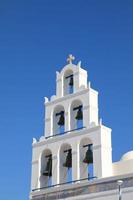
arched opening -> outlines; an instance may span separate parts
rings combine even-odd
[[[47,187],[52,185],[52,154],[51,150],[47,149],[45,150],[44,150],[41,156],[41,164],[40,169],[41,167],[40,171],[41,175],[40,173],[40,185],[41,189],[43,187]]]
[[[67,144],[63,144],[61,147],[60,152],[60,170],[59,168],[60,172],[60,183],[71,182],[72,180],[72,150],[71,145]]]
[[[74,86],[73,71],[71,70],[67,70],[64,75],[64,96],[68,94],[72,94],[74,91]]]
[[[53,113],[53,133],[54,135],[59,134],[63,134],[65,131],[65,111],[63,106],[60,106],[56,107]]]
[[[71,130],[76,129],[84,128],[83,127],[83,105],[81,101],[80,100],[76,100],[72,103],[71,108],[70,114],[71,120]]]
[[[80,150],[80,179],[88,179],[88,180],[94,177],[93,170],[93,144],[91,140],[87,138],[83,138],[85,139],[82,139],[80,143],[80,148],[79,146]]]

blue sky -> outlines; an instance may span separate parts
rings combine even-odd
[[[0,134],[1,138],[0,153],[1,162],[0,169],[0,192],[2,200],[27,200],[30,189],[31,157],[31,145],[33,137],[39,138],[43,133],[43,126],[44,114],[43,99],[45,95],[49,97],[55,93],[55,74],[56,70],[60,70],[66,63],[67,54],[71,53],[76,57],[75,64],[81,59],[83,67],[88,71],[92,87],[99,91],[99,110],[104,124],[112,128],[113,161],[119,160],[123,153],[133,149],[133,141],[132,137],[133,133],[133,105],[133,80],[132,76],[133,72],[133,1],[131,0],[77,0],[73,1],[67,0],[46,0],[18,1],[0,0]]]

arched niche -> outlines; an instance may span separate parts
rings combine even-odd
[[[72,148],[70,144],[65,143],[65,144],[62,145],[60,149],[59,158],[60,158],[59,163],[59,173],[60,171],[59,175],[60,173],[59,179],[60,183],[64,183],[72,181]],[[66,162],[69,161],[69,164],[68,162],[69,167],[66,166]],[[70,155],[71,153],[71,157]],[[68,159],[69,157],[69,160]]]
[[[64,96],[70,94],[74,92],[74,82],[73,71],[70,69],[66,70],[66,72],[64,73],[63,82],[63,92]]]
[[[63,134],[65,130],[65,110],[63,106],[62,105],[58,105],[54,110],[53,115],[53,135],[59,134]]]
[[[50,149],[45,149],[42,153],[40,159],[40,188],[47,187],[52,185],[52,153]]]
[[[93,144],[91,140],[87,137],[86,137],[82,139],[79,146],[79,154],[80,158],[79,159],[80,163],[79,167],[80,165],[80,179],[88,179],[88,180],[92,178],[94,176],[93,173]]]
[[[83,116],[84,118],[83,113],[83,105],[81,101],[79,100],[75,100],[74,102],[73,100],[70,110],[70,120],[71,118],[70,123],[71,130],[76,129],[84,128],[83,127]]]

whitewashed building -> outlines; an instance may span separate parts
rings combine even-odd
[[[71,54],[68,58],[68,63],[60,72],[56,72],[56,94],[49,99],[45,96],[45,133],[38,141],[34,138],[33,140],[32,169],[30,200],[54,200],[58,199],[83,200],[93,199],[98,200],[116,200],[121,198],[121,190],[122,192],[122,200],[133,200],[133,150],[123,155],[120,161],[112,163],[112,161],[111,129],[102,124],[102,120],[100,120],[98,112],[98,92],[91,88],[90,82],[87,82],[87,72],[81,66],[81,61],[76,65],[72,63],[74,58]],[[118,181],[123,180],[120,192],[118,189]]]

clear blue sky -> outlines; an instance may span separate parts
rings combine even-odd
[[[43,121],[44,117],[43,96],[49,97],[55,93],[55,74],[56,70],[60,70],[66,63],[66,58],[69,53],[73,53],[76,58],[75,62],[82,60],[82,65],[89,73],[89,79],[92,83],[92,87],[99,91],[99,103],[100,115],[103,119],[104,124],[112,128],[113,161],[119,160],[123,153],[133,149],[133,81],[133,0],[73,0],[75,1],[67,0],[15,0],[0,0],[0,134],[1,138],[0,147],[0,156],[1,160],[0,171],[0,199],[5,200],[27,200],[30,189],[31,157],[31,145],[33,137],[39,138],[43,133]]]

